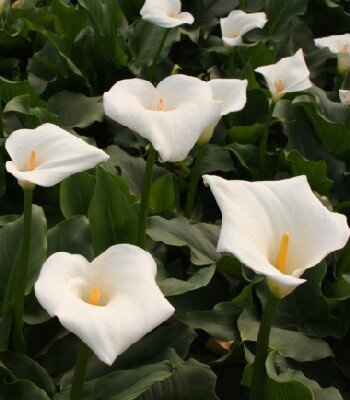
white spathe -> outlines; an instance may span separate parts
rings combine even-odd
[[[299,49],[293,56],[280,59],[276,64],[260,67],[255,70],[257,72],[263,75],[267,83],[273,99],[275,101],[279,100],[285,93],[302,91],[310,88],[312,84],[309,78],[310,73],[305,62],[302,49]]]
[[[5,162],[7,171],[17,178],[21,185],[37,185],[47,187],[55,185],[71,175],[94,167],[99,163],[107,160],[109,157],[104,151],[88,144],[80,138],[74,136],[58,126],[48,123],[46,123],[34,129],[20,129],[13,132],[8,138],[5,143],[5,147],[10,156],[12,161]],[[32,165],[31,168],[27,168],[30,161]]]
[[[152,83],[139,79],[130,79],[117,82],[108,92],[104,93],[103,100],[106,115],[119,123],[128,127],[150,141],[155,149],[159,152],[162,161],[183,161],[194,146],[201,134],[221,113],[221,102],[213,99],[212,89],[207,83],[196,78],[179,74],[167,77],[155,88]]]
[[[217,249],[221,252],[229,252],[233,254],[244,264],[258,273],[266,276],[271,290],[277,297],[284,297],[306,280],[300,278],[305,270],[316,265],[329,253],[344,247],[349,237],[350,231],[344,215],[331,212],[319,201],[312,191],[305,176],[300,176],[279,181],[271,181],[251,182],[235,180],[229,181],[216,176],[205,175],[202,180],[209,186],[222,212],[222,226]],[[284,233],[289,233],[290,241],[286,266],[283,274],[276,266],[281,238]]]
[[[118,355],[124,352],[127,348],[170,317],[174,312],[173,306],[166,300],[155,282],[157,267],[151,255],[147,252],[135,246],[127,244],[119,244],[111,247],[90,263],[83,256],[61,252],[51,255],[44,264],[41,270],[40,275],[35,285],[35,294],[42,307],[47,310],[50,316],[56,316],[64,327],[75,334],[90,347],[99,359],[109,365],[113,363]],[[97,305],[90,304],[89,299],[95,287],[99,290],[99,297]]]
[[[315,39],[316,46],[322,48],[327,47],[333,53],[337,55],[338,61],[338,68],[339,72],[343,74],[350,70],[350,33],[339,35],[332,35],[327,37],[319,38]]]
[[[339,90],[339,97],[342,104],[350,106],[350,90]]]
[[[184,24],[191,24],[194,22],[194,18],[191,13],[185,12],[181,12],[181,4],[180,0],[146,0],[140,12],[143,19],[161,27],[170,28],[178,26]]]
[[[200,137],[198,141],[198,145],[203,145],[209,142],[213,134],[215,128],[222,116],[226,115],[230,113],[239,111],[243,109],[247,101],[246,92],[248,82],[247,80],[231,79],[214,79],[208,82],[212,90],[214,100],[221,102],[221,113],[205,130]]]
[[[246,45],[242,40],[242,36],[251,30],[257,28],[263,28],[267,21],[266,14],[262,12],[256,13],[246,13],[241,10],[234,10],[225,18],[221,18],[220,22],[222,33],[222,38],[225,44],[229,46],[233,46]]]

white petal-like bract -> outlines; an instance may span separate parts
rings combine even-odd
[[[243,109],[247,101],[246,92],[248,82],[247,80],[231,79],[214,79],[208,82],[212,90],[214,100],[221,102],[221,115],[216,118],[203,132],[198,140],[198,144],[203,145],[209,142],[216,126],[220,120],[220,116],[226,115],[230,113],[239,111]]]
[[[86,143],[86,142],[55,125],[47,123],[33,129],[20,129],[12,133],[6,141],[5,147],[12,160],[5,163],[7,171],[16,177],[19,182],[25,182],[46,187],[52,186],[60,182],[71,175],[75,173],[84,171],[94,167],[99,163],[107,160],[109,157],[104,151]],[[28,164],[33,154],[32,166],[28,169]]]
[[[346,73],[350,68],[350,33],[339,35],[332,35],[327,37],[319,38],[315,39],[316,46],[321,48],[326,47],[333,53],[337,55],[338,61],[338,69],[340,73]]]
[[[213,96],[214,100],[221,101],[221,115],[226,115],[232,112],[239,111],[243,109],[246,103],[246,91],[248,82],[245,78],[245,80],[233,79],[214,79],[208,82],[213,92]]]
[[[186,12],[181,12],[181,4],[180,0],[146,0],[140,12],[143,19],[161,27],[170,28],[184,24],[192,24],[194,21],[194,17],[190,13]]]
[[[137,79],[122,80],[116,83],[108,92],[104,93],[104,106],[106,115],[119,123],[128,127],[150,141],[159,154],[163,161],[180,161],[186,158],[189,152],[194,146],[201,134],[221,113],[221,102],[214,100],[211,88],[207,83],[196,78],[179,74],[168,77],[161,81],[156,88],[148,81]]]
[[[35,285],[35,294],[40,304],[46,309],[50,316],[56,316],[64,327],[75,334],[94,351],[97,357],[107,364],[111,365],[119,354],[123,353],[127,348],[170,317],[174,312],[172,305],[166,300],[155,282],[156,270],[156,265],[151,255],[147,252],[135,246],[126,244],[119,244],[111,247],[90,263],[81,255],[65,253],[56,253],[50,256],[44,264],[39,277]],[[97,305],[91,304],[89,300],[92,292],[96,287],[99,293]]]
[[[339,97],[342,104],[346,105],[350,105],[350,90],[339,90]]]
[[[221,252],[229,252],[233,254],[245,265],[260,274],[266,275],[273,291],[280,297],[284,297],[305,280],[300,278],[305,270],[316,265],[329,253],[344,247],[349,237],[350,231],[344,215],[331,212],[319,201],[312,191],[305,176],[300,176],[280,181],[273,181],[251,182],[235,180],[231,181],[215,176],[206,175],[202,178],[210,188],[222,212],[222,226],[217,250]],[[276,266],[282,235],[287,232],[290,237],[288,256],[285,272],[281,272]]]
[[[263,28],[266,23],[267,23],[266,14],[262,12],[256,13],[246,13],[241,10],[234,10],[225,18],[221,18],[220,21],[222,33],[222,38],[225,44],[229,46],[245,45],[242,40],[242,36],[251,30],[255,28]]]
[[[263,75],[267,83],[273,99],[275,101],[279,100],[285,93],[302,91],[310,88],[312,84],[309,78],[310,72],[304,60],[303,52],[300,48],[293,56],[280,59],[276,64],[260,67],[255,70],[257,72]]]

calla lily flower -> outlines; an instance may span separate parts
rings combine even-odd
[[[315,43],[317,47],[323,48],[324,47],[328,47],[331,52],[337,55],[338,61],[338,68],[339,72],[343,74],[350,70],[350,32],[342,35],[333,35],[326,37],[315,39]]]
[[[263,75],[266,80],[273,99],[275,101],[279,100],[285,93],[302,91],[311,87],[312,84],[309,78],[310,74],[304,59],[303,52],[300,48],[296,53],[296,54],[290,57],[283,58],[275,64],[257,68],[255,71]]]
[[[48,123],[40,126],[34,129],[21,129],[13,132],[6,141],[5,147],[12,160],[5,163],[7,171],[17,178],[20,184],[27,187],[38,185],[46,187],[53,186],[71,175],[94,167],[99,163],[107,160],[109,157],[105,152],[87,143],[55,125]]]
[[[44,264],[35,286],[35,294],[40,304],[46,309],[50,316],[56,316],[64,327],[75,334],[92,349],[98,358],[110,366],[119,354],[123,353],[127,348],[170,317],[174,312],[172,305],[166,300],[155,282],[157,267],[151,255],[138,247],[126,244],[119,244],[111,247],[90,263],[83,256],[61,252],[51,255]]]
[[[159,154],[163,161],[180,161],[186,158],[189,152],[198,140],[201,134],[221,113],[221,102],[213,99],[212,89],[207,83],[196,78],[179,74],[167,77],[155,88],[152,83],[139,79],[130,79],[117,82],[104,96],[104,106],[106,115],[119,123],[128,127],[150,141]]]
[[[306,280],[301,278],[305,270],[316,265],[329,253],[342,248],[347,242],[350,232],[345,216],[329,211],[317,198],[313,193],[304,175],[280,181],[249,182],[236,180],[229,181],[216,176],[205,175],[202,180],[209,186],[222,212],[222,226],[217,249],[221,252],[229,252],[233,254],[244,264],[259,274],[266,275],[271,292],[279,298],[286,296]]]
[[[221,102],[221,113],[209,126],[201,135],[198,141],[198,145],[203,145],[209,142],[213,134],[215,128],[222,116],[229,114],[229,113],[239,111],[243,109],[246,103],[246,91],[248,83],[248,80],[228,79],[215,79],[208,82],[212,90],[214,100]]]
[[[161,27],[170,28],[178,26],[184,24],[191,24],[194,22],[194,18],[191,13],[185,12],[181,12],[181,4],[180,0],[146,0],[144,5],[141,10],[140,13],[143,19]]]
[[[350,104],[350,90],[339,90],[339,97],[342,104],[349,106]]]
[[[222,38],[225,44],[229,46],[242,46],[246,45],[242,40],[243,35],[255,28],[263,28],[266,23],[267,23],[266,14],[262,12],[256,13],[246,13],[241,10],[234,10],[225,18],[221,18],[220,21],[222,33]]]

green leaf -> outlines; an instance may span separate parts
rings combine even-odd
[[[149,203],[149,207],[151,210],[151,212],[155,214],[175,209],[175,195],[174,174],[167,174],[160,177],[152,183],[150,196]]]
[[[254,176],[257,172],[259,167],[259,151],[258,147],[249,144],[245,145],[237,143],[232,143],[224,147],[234,153],[237,158],[242,165]]]
[[[6,297],[8,302],[14,299],[16,280],[19,265],[21,250],[21,240],[23,232],[23,216],[14,221],[7,224],[2,227],[0,231],[0,297],[3,308]],[[33,205],[32,218],[31,240],[29,262],[26,289],[27,295],[31,290],[38,277],[42,265],[46,258],[47,243],[46,234],[46,221],[44,213],[41,207]]]
[[[12,372],[4,367],[0,366],[0,392],[3,400],[9,400],[51,400],[48,396],[45,391],[39,388],[33,383],[27,380],[21,379],[16,379]]]
[[[313,361],[332,356],[333,355],[332,351],[327,343],[320,339],[309,337],[302,333],[273,327],[270,336],[270,348],[278,350],[283,355],[294,359],[298,361]],[[256,312],[251,308],[243,311],[238,320],[238,327],[243,341],[256,341],[259,327],[260,324]]]
[[[8,131],[12,131],[8,127],[6,121],[7,116],[5,114],[8,113],[14,113],[27,123],[30,128],[34,128],[44,123],[50,123],[57,124],[58,121],[55,115],[51,113],[45,108],[45,104],[37,98],[30,95],[26,94],[14,98],[7,103],[3,111],[5,116],[4,124]]]
[[[158,266],[157,283],[164,295],[168,297],[175,296],[192,291],[205,286],[210,282],[215,272],[215,267],[213,264],[212,266],[201,268],[190,276],[188,280],[182,280],[172,277],[166,272],[164,268]]]
[[[207,400],[218,400],[214,390],[216,380],[216,376],[207,365],[202,364],[192,358],[184,362],[173,350],[169,352],[169,358],[176,368],[176,372],[169,378],[160,382],[156,382],[149,391],[143,394],[140,398],[140,400],[157,400],[161,399],[174,400],[192,400],[196,399]]]
[[[185,246],[189,247],[191,254],[191,262],[196,265],[203,265],[215,263],[220,257],[215,249],[219,235],[220,228],[219,226],[202,223],[191,225],[187,219],[182,217],[168,220],[158,216],[154,216],[149,218],[148,222],[147,233],[153,240],[162,242],[169,245],[176,246]]]
[[[228,135],[230,139],[237,143],[242,144],[253,144],[263,133],[265,128],[265,124],[257,123],[249,126],[234,126],[227,131]]]
[[[336,157],[343,156],[349,153],[350,149],[350,109],[347,107],[341,104],[329,101],[325,93],[319,89],[313,89],[317,97],[314,98],[309,96],[300,96],[295,99],[294,102],[297,107],[302,107],[310,120],[315,130],[328,152]],[[319,107],[318,103],[322,103]]]
[[[126,369],[145,364],[150,364],[159,361],[159,355],[165,353],[170,348],[174,349],[177,355],[183,358],[187,356],[191,344],[197,336],[194,330],[185,325],[180,323],[176,323],[169,326],[161,326],[144,337],[138,342],[132,345],[131,347],[118,357],[114,365],[118,369]]]
[[[175,371],[174,367],[169,361],[164,361],[159,363],[145,366],[135,369],[125,370],[127,371],[120,370],[113,372],[101,378],[91,380],[85,383],[83,387],[83,396],[84,400],[95,400],[96,398],[112,400],[133,400],[135,399],[157,382],[162,381],[170,377]],[[69,400],[70,387],[65,390],[54,397],[54,400]]]
[[[56,252],[67,252],[73,254],[80,254],[89,260],[94,259],[94,253],[90,235],[89,222],[85,216],[77,216],[64,220],[48,231],[48,255],[51,255]]]
[[[129,43],[130,47],[134,54],[134,57],[130,65],[130,67],[135,74],[139,74],[142,68],[151,64],[159,46],[165,33],[166,29],[142,19],[136,25],[130,36]],[[180,39],[180,35],[179,30],[173,28],[170,32],[167,37],[161,54],[161,58],[164,58],[170,53],[172,43]]]
[[[304,14],[307,8],[307,0],[301,0],[285,1],[281,2],[280,0],[266,0],[266,4],[265,9],[267,16],[268,24],[267,22],[266,29],[267,32],[266,37],[271,40],[277,41],[277,42],[289,34],[291,27],[293,19],[296,16]]]
[[[144,3],[144,0],[131,0],[133,1],[127,0],[119,0],[119,4],[122,11],[126,18],[130,21],[137,20],[140,16],[140,11]]]
[[[241,308],[229,302],[218,303],[212,310],[204,310],[194,311],[183,314],[177,315],[177,319],[195,329],[203,329],[212,336],[220,339],[226,341],[238,340],[239,336],[236,325],[236,320],[241,312]]]
[[[72,128],[87,128],[95,122],[101,122],[104,117],[104,110],[101,96],[93,97],[88,97],[82,94],[67,91],[63,91],[56,94],[49,99],[47,105],[49,110],[58,117],[59,124],[61,127]]]
[[[274,112],[274,117],[278,118],[282,124],[284,133],[288,138],[287,150],[297,149],[306,159],[318,162],[323,159],[327,164],[327,176],[334,181],[333,190],[339,193],[349,193],[347,184],[344,177],[345,170],[345,163],[331,155],[326,151],[315,134],[315,131],[304,111],[302,107],[298,107],[290,101],[281,99],[276,105]]]
[[[94,192],[95,184],[95,178],[84,171],[73,175],[61,182],[60,187],[60,207],[63,215],[67,218],[77,215],[87,215],[89,206]]]
[[[20,354],[8,351],[9,352],[0,353],[0,363],[13,373],[17,380],[18,379],[30,381],[40,388],[46,391],[47,394],[51,396],[54,394],[55,388],[53,383],[51,379],[43,367],[42,367],[29,357],[25,355]]]
[[[142,191],[144,176],[146,165],[146,161],[141,157],[134,157],[130,155],[119,147],[114,145],[108,147],[106,151],[110,158],[106,163],[116,165],[120,168],[122,177],[127,184],[131,193],[135,195],[140,195]],[[168,172],[165,168],[155,165],[153,169],[153,180],[157,179]]]
[[[331,336],[339,338],[343,335],[342,325],[339,319],[332,315],[332,308],[324,297],[321,288],[325,277],[327,273],[327,266],[324,261],[318,265],[305,271],[302,277],[306,279],[306,282],[298,287],[288,296],[281,300],[275,320],[277,326],[282,327],[293,327],[308,335],[321,338],[325,338]]]
[[[32,87],[28,81],[14,82],[8,80],[0,76],[0,98],[5,105],[7,103],[15,97],[23,95],[29,95],[35,97],[35,94]]]
[[[212,172],[216,171],[227,172],[231,171],[235,169],[234,164],[229,151],[219,146],[211,144],[205,145],[204,155],[201,163],[200,172],[201,175]]]
[[[252,46],[238,46],[235,50],[238,54],[242,65],[250,64],[254,69],[262,66],[273,64],[275,63],[275,54],[273,49],[268,48],[263,42],[259,42]]]
[[[8,215],[0,216],[0,226],[6,225],[7,223],[14,222],[19,216],[17,215],[12,214]]]
[[[118,1],[112,0],[106,0],[104,3],[99,1],[91,0],[78,0],[79,3],[88,13],[94,28],[95,38],[97,46],[97,50],[112,60],[119,67],[126,67],[128,63],[128,57],[124,51],[122,39],[118,30],[123,22],[123,15],[119,6]]]
[[[327,176],[327,164],[323,161],[310,161],[304,158],[298,150],[294,150],[290,151],[283,150],[279,152],[279,154],[282,165],[288,166],[292,176],[306,175],[309,183],[312,188],[320,194],[324,194],[328,193],[333,183]]]
[[[277,352],[272,352],[269,356],[266,362],[267,371],[269,378],[267,382],[266,393],[266,400],[297,400],[301,399],[306,400],[342,400],[342,397],[336,388],[322,388],[316,381],[306,378],[302,372],[293,370],[289,368],[285,372],[278,374],[275,361],[278,357]]]
[[[79,33],[86,27],[88,19],[87,13],[82,10],[78,10],[72,5],[67,3],[63,0],[53,0],[51,3],[51,9],[55,12],[56,16],[55,23],[56,32],[62,35],[67,36],[73,41]]]
[[[182,5],[183,9],[192,13],[195,20],[194,24],[191,25],[190,29],[194,30],[200,27],[208,30],[213,27],[218,23],[220,17],[224,16],[235,8],[238,4],[238,0],[183,0]]]
[[[121,177],[114,176],[106,172],[100,167],[97,169],[97,178],[95,190],[91,202],[88,213],[88,217],[90,222],[90,229],[96,255],[101,253],[111,246],[118,243],[128,243],[135,244],[137,236],[138,218],[136,213],[131,204],[136,201],[134,197],[129,194],[128,189]]]
[[[10,312],[9,312],[2,316],[0,318],[0,352],[5,351],[8,349],[9,341],[11,330],[11,326],[12,318]]]

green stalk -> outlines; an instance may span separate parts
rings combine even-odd
[[[267,301],[259,329],[257,340],[257,345],[254,366],[253,375],[251,383],[250,400],[264,400],[264,386],[266,378],[266,371],[265,364],[268,353],[269,345],[269,338],[273,320],[277,307],[279,299],[270,292]]]
[[[0,137],[4,137],[3,118],[3,106],[1,100],[0,102]]]
[[[147,163],[146,166],[142,191],[140,208],[139,219],[138,240],[138,244],[142,249],[146,249],[146,234],[148,211],[148,207],[151,190],[152,178],[153,168],[156,158],[156,150],[151,146],[148,151]]]
[[[273,112],[275,106],[275,102],[273,100],[269,108],[268,115],[268,116],[260,145],[259,154],[259,165],[260,175],[263,177],[265,173],[266,168],[267,154],[266,154],[268,138],[269,134],[270,126],[271,121]]]
[[[204,155],[205,145],[201,145],[199,149],[197,156],[195,160],[191,176],[189,188],[187,196],[186,206],[185,207],[184,216],[189,219],[191,215],[194,203],[196,193],[198,184],[200,177],[200,169],[202,160]]]
[[[246,6],[246,0],[239,0],[239,9],[244,11]]]
[[[27,276],[29,257],[30,250],[31,232],[32,210],[33,188],[23,188],[24,192],[24,214],[23,233],[20,268],[16,288],[14,309],[13,324],[13,335],[12,337],[14,350],[18,352],[25,352],[25,345],[23,333],[24,320],[23,322],[24,307],[25,291]]]
[[[83,386],[88,363],[90,357],[92,352],[90,348],[86,344],[82,342],[80,348],[78,356],[72,384],[70,392],[70,400],[83,400]]]
[[[161,53],[164,47],[165,42],[167,37],[170,32],[170,29],[166,29],[164,33],[163,37],[160,43],[156,53],[153,59],[151,67],[147,75],[147,80],[151,82],[153,81],[153,79],[157,63],[158,63]]]
[[[231,78],[234,77],[235,65],[235,48],[233,47],[229,49],[228,61],[227,72],[227,78]]]

